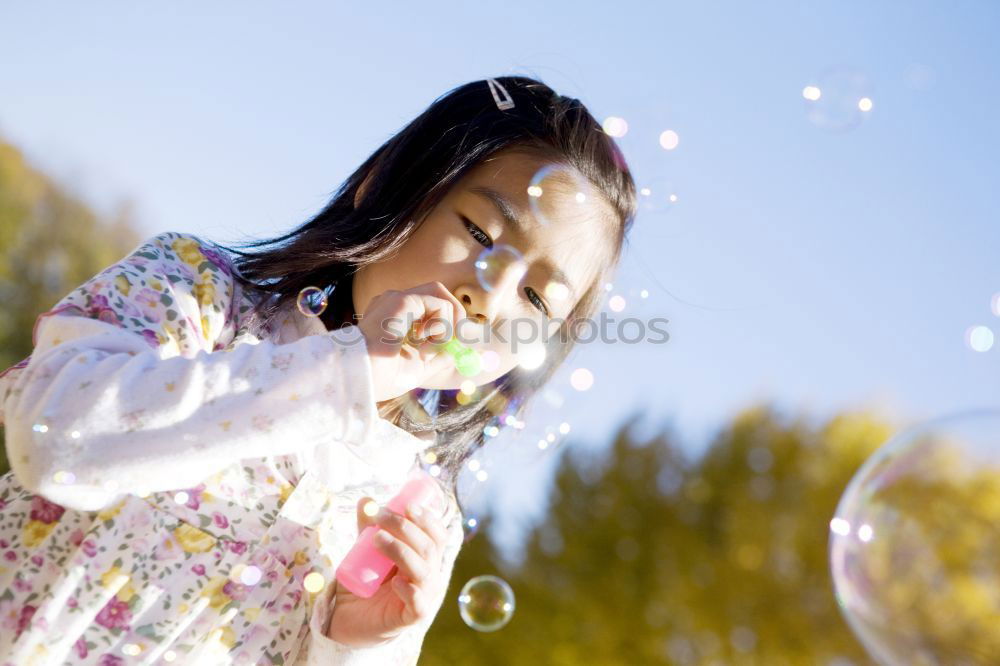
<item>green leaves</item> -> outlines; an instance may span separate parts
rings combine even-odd
[[[829,579],[826,547],[829,521],[845,485],[867,455],[885,440],[886,426],[863,414],[844,414],[812,432],[797,422],[786,423],[765,406],[741,412],[696,458],[680,448],[666,431],[646,442],[633,440],[625,423],[598,459],[567,447],[558,463],[545,519],[528,533],[521,564],[503,563],[491,542],[489,516],[480,516],[481,530],[461,551],[441,610],[423,645],[421,665],[534,663],[555,664],[755,664],[870,663],[839,613]],[[517,610],[509,626],[489,635],[465,627],[457,611],[457,592],[468,579],[491,572],[510,582],[517,599]]]

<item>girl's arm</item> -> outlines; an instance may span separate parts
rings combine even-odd
[[[16,372],[3,400],[8,457],[15,475],[24,487],[64,506],[85,510],[101,509],[118,494],[190,487],[239,459],[302,452],[335,442],[362,444],[377,417],[366,348],[356,327],[304,337],[285,345],[270,343],[226,345],[233,340],[238,315],[250,307],[241,297],[226,260],[192,236],[168,233],[151,238],[133,253],[71,293],[36,324],[35,347],[28,366]]]
[[[327,637],[326,630],[336,602],[335,585],[331,585],[316,602],[310,622],[310,634],[307,666],[416,666],[424,638],[440,609],[447,594],[447,590],[442,590],[442,594],[437,601],[434,614],[426,621],[409,627],[396,637],[386,642],[372,647],[356,648],[336,642]],[[453,498],[451,504],[451,519],[448,523],[449,540],[443,554],[441,570],[445,581],[450,581],[455,561],[464,541],[463,518]]]

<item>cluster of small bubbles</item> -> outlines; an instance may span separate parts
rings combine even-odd
[[[615,312],[620,312],[624,310],[626,306],[626,300],[620,295],[616,294],[609,299],[608,305],[611,310]]]
[[[602,126],[603,131],[610,136],[618,138],[624,137],[627,133],[628,129],[628,123],[624,118],[613,116],[609,116],[603,121]]]
[[[75,474],[69,471],[60,470],[53,474],[53,481],[58,484],[70,484],[74,483],[76,479]]]
[[[829,70],[820,76],[818,81],[803,88],[802,95],[805,100],[808,120],[816,126],[826,130],[835,131],[847,130],[858,126],[873,107],[871,96],[871,87],[867,77],[861,72],[849,68],[840,67]]]
[[[315,286],[307,286],[298,292],[296,303],[299,310],[304,316],[316,317],[320,316],[325,310],[328,304],[328,297],[325,290]]]
[[[482,249],[474,264],[478,281],[485,291],[493,291],[501,287],[509,281],[519,282],[526,272],[526,266],[522,254],[514,248],[505,244],[495,244],[494,246]]]
[[[312,571],[303,578],[303,587],[309,594],[318,594],[325,586],[326,582],[324,577],[320,572]]]
[[[478,631],[489,632],[498,630],[509,622],[515,610],[515,599],[513,591],[508,583],[497,576],[485,575],[472,578],[462,587],[458,597],[460,615],[467,626]]]
[[[1000,574],[995,565],[1000,535],[994,503],[982,499],[1000,497],[1000,409],[965,412],[912,427],[895,435],[863,464],[846,488],[830,521],[830,565],[838,604],[851,627],[876,662],[890,664],[942,663],[1000,663],[1000,641],[996,637],[992,611],[1000,588]],[[948,621],[928,621],[938,617]]]
[[[34,432],[43,433],[48,432],[48,426],[44,424],[35,424],[32,428]]]
[[[592,386],[594,382],[594,377],[591,371],[586,368],[577,368],[570,374],[570,383],[573,388],[581,392],[589,390]]]
[[[180,491],[175,494],[173,498],[176,503],[182,505],[186,504],[189,500],[189,496],[187,492],[183,491]]]
[[[664,130],[659,137],[659,145],[665,150],[673,150],[679,145],[679,137],[676,131],[672,130]]]
[[[985,326],[978,325],[969,327],[966,331],[965,336],[965,340],[968,347],[974,351],[979,352],[985,352],[990,350],[994,343],[994,335],[991,329]]]
[[[500,429],[495,425],[489,425],[484,428],[484,435],[488,437],[495,437],[499,435]]]

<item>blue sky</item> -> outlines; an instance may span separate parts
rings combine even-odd
[[[665,345],[590,345],[579,348],[551,387],[564,406],[540,402],[521,437],[503,436],[483,459],[491,478],[472,484],[474,501],[497,501],[509,543],[515,543],[516,525],[537,514],[556,455],[534,446],[544,429],[569,421],[571,445],[599,455],[610,432],[629,415],[641,414],[649,428],[672,427],[693,453],[737,410],[760,400],[818,419],[840,410],[873,405],[901,425],[967,408],[996,405],[1000,396],[1000,347],[976,353],[965,345],[963,332],[976,323],[1000,333],[989,299],[1000,290],[1000,220],[997,215],[1000,85],[1000,5],[990,2],[528,3],[503,3],[348,3],[178,2],[151,4],[7,3],[0,10],[0,134],[102,211],[131,197],[144,231],[181,230],[224,241],[283,232],[314,213],[358,163],[440,94],[464,82],[506,74],[529,74],[586,103],[598,119],[620,115],[630,124],[621,144],[635,173],[669,177],[679,197],[671,211],[640,216],[611,293],[627,298],[626,315],[668,317],[671,340]],[[832,67],[848,67],[869,79],[873,108],[855,129],[834,133],[808,121],[802,91]],[[591,368],[596,384],[585,394],[569,388],[569,370]],[[679,133],[679,147],[667,153],[656,145],[665,128]]]

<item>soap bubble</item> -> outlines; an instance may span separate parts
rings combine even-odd
[[[871,84],[864,73],[847,67],[835,67],[826,71],[802,90],[808,120],[816,126],[829,131],[845,131],[860,125],[873,107]]]
[[[463,542],[467,542],[473,538],[479,531],[480,521],[474,517],[470,517],[463,522],[463,529],[464,533]]]
[[[582,392],[590,389],[594,382],[594,377],[591,371],[586,368],[577,368],[570,374],[570,382],[574,389]]]
[[[303,580],[303,586],[305,590],[311,594],[316,594],[322,590],[326,583],[324,576],[320,572],[313,571],[306,575]]]
[[[260,568],[252,565],[244,567],[240,572],[239,577],[241,583],[248,586],[252,586],[257,584],[261,580],[263,573]]]
[[[665,213],[671,211],[678,204],[680,199],[675,182],[662,165],[647,171],[637,171],[636,176],[637,184],[637,202],[639,211],[647,213]]]
[[[300,291],[297,297],[297,306],[300,312],[304,315],[312,317],[318,317],[324,312],[328,304],[328,297],[326,291],[318,287],[312,286],[307,286]]]
[[[936,420],[900,433],[883,446],[861,467],[845,490],[830,525],[831,570],[839,605],[852,628],[875,659],[886,664],[1000,664],[1000,565],[1000,410],[981,410]]]
[[[477,278],[482,287],[489,292],[500,287],[508,280],[519,282],[526,272],[526,265],[520,252],[508,245],[501,244],[482,250],[475,263]]]
[[[543,167],[535,173],[527,189],[530,210],[535,220],[542,225],[548,225],[556,213],[564,214],[574,208],[559,207],[560,203],[571,206],[575,204],[585,206],[597,196],[593,186],[575,169],[566,166],[550,164]]]
[[[462,619],[471,628],[485,632],[495,631],[506,625],[510,620],[515,609],[515,600],[513,591],[507,582],[497,576],[483,575],[470,579],[463,587],[458,598],[459,608]]]

